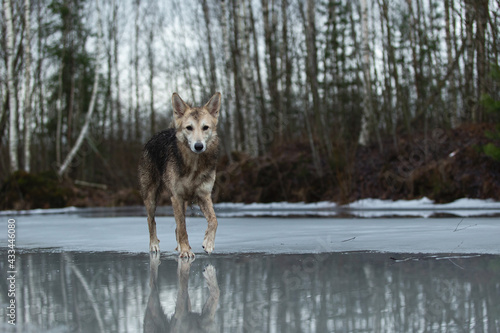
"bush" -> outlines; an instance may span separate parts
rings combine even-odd
[[[68,199],[72,194],[71,190],[60,183],[54,172],[48,172],[37,174],[30,174],[24,171],[17,171],[10,176],[5,182],[0,189],[0,209],[23,209],[46,208],[56,208],[65,206]]]

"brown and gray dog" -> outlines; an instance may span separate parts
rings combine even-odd
[[[172,97],[174,120],[174,127],[158,133],[151,138],[145,146],[139,165],[139,178],[141,193],[147,212],[147,216],[150,238],[150,252],[160,252],[156,229],[155,214],[157,203],[163,191],[167,190],[170,195],[176,223],[176,230],[177,250],[181,257],[193,258],[194,254],[191,250],[186,229],[185,213],[188,203],[197,202],[208,223],[207,228],[202,246],[209,255],[214,249],[215,236],[218,223],[215,214],[211,197],[211,192],[216,178],[216,166],[219,152],[217,130],[218,117],[221,104],[221,94],[217,93],[202,107],[192,107],[185,103],[178,94],[174,93]]]

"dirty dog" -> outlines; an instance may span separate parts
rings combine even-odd
[[[159,241],[157,237],[155,217],[156,205],[163,191],[167,190],[170,195],[176,223],[176,230],[177,250],[181,257],[193,258],[194,254],[191,250],[186,229],[185,213],[188,204],[197,202],[208,223],[207,228],[202,246],[209,255],[214,249],[215,236],[218,223],[215,214],[211,197],[211,192],[216,178],[216,166],[218,155],[218,138],[216,130],[221,102],[221,94],[217,93],[202,107],[192,107],[185,103],[178,94],[174,93],[172,97],[174,120],[174,126],[153,136],[145,146],[139,165],[139,178],[141,193],[147,212],[147,216],[150,238],[150,252],[159,252]]]

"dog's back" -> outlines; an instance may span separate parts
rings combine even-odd
[[[174,128],[170,128],[156,134],[148,141],[144,147],[139,166],[139,173],[141,188],[141,194],[143,198],[147,197],[149,191],[158,189],[158,191],[163,191],[163,183],[162,178],[166,170],[168,164],[173,165],[178,171],[181,167],[181,159],[176,141],[176,132]]]

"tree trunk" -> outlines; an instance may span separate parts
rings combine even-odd
[[[361,10],[362,32],[362,61],[364,94],[363,99],[363,112],[361,122],[361,130],[359,135],[358,142],[361,145],[367,145],[369,141],[371,127],[374,126],[373,121],[374,112],[372,102],[371,80],[370,67],[369,31],[368,28],[368,10],[366,0],[361,0]]]
[[[252,32],[253,50],[254,52],[253,57],[255,70],[257,77],[257,92],[255,97],[259,101],[260,113],[260,128],[263,129],[267,128],[267,108],[265,99],[265,95],[261,73],[260,66],[260,60],[258,44],[257,34],[255,26],[255,20],[253,12],[252,4],[252,0],[247,0],[248,9],[250,22],[250,27]],[[261,153],[265,151],[265,145],[267,142],[262,142],[262,136],[258,136],[259,141],[259,149]]]
[[[307,0],[306,34],[307,60],[307,68],[308,66],[307,74],[312,96],[313,105],[314,127],[319,131],[323,126],[321,119],[321,111],[318,85],[317,54],[316,44],[315,11],[315,0]]]
[[[14,71],[15,71],[15,61],[14,57],[15,53],[14,44],[15,35],[13,23],[13,13],[12,0],[4,0],[4,6],[6,26],[7,46],[6,50],[7,56],[7,79],[9,99],[9,110],[10,114],[9,119],[9,147],[10,167],[11,173],[19,170],[18,153],[18,139],[17,114],[18,108],[16,95]]]
[[[56,130],[56,162],[58,166],[60,166],[62,157],[61,148],[62,123],[62,97],[63,85],[62,81],[64,66],[64,62],[61,61],[58,77],[58,98],[56,104],[56,115],[57,119]]]
[[[224,81],[225,89],[223,98],[225,106],[221,114],[224,134],[224,139],[223,141],[226,155],[231,163],[232,161],[232,157],[231,152],[233,148],[232,127],[231,121],[232,99],[231,79],[230,60],[231,55],[227,21],[227,13],[226,2],[225,0],[221,0],[221,24],[223,48],[224,60]]]
[[[24,110],[24,168],[26,172],[30,172],[31,156],[30,152],[31,146],[31,124],[32,116],[31,103],[32,99],[31,80],[32,73],[31,68],[31,22],[30,18],[31,14],[31,9],[30,0],[25,0],[25,37],[24,41],[25,45],[25,87]]]
[[[210,16],[209,9],[207,4],[207,0],[201,0],[202,7],[203,11],[207,34],[208,53],[209,57],[209,70],[210,78],[209,82],[210,88],[210,94],[214,94],[217,90],[217,82],[216,69],[215,58],[212,45],[212,38],[210,26]]]
[[[246,139],[242,106],[241,100],[245,93],[242,89],[242,83],[240,61],[241,61],[240,56],[241,48],[240,50],[239,23],[239,0],[233,0],[232,3],[233,33],[233,44],[231,49],[233,70],[233,81],[235,92],[236,133],[235,131],[236,148],[244,151]]]
[[[36,79],[38,104],[39,116],[34,118],[35,120],[39,119],[37,125],[39,129],[39,138],[46,138],[45,114],[44,91],[42,81],[42,71],[45,52],[39,52],[37,62]],[[37,158],[37,170],[43,170],[49,167],[50,159],[46,158],[47,155],[46,140],[40,139],[38,141],[41,147]],[[38,2],[37,7],[37,46],[38,50],[43,50],[42,41],[44,34],[42,20],[43,16],[42,9],[44,5]]]
[[[135,84],[135,103],[136,101],[134,112],[134,119],[135,127],[134,125],[135,133],[135,141],[140,142],[141,135],[140,130],[140,119],[139,84],[140,86],[139,77],[139,22],[140,4],[140,0],[135,0],[135,29],[134,52],[134,62]]]
[[[96,1],[96,5],[98,25],[98,36],[96,52],[96,61],[94,77],[94,81],[91,98],[88,110],[86,115],[85,122],[75,143],[71,150],[62,164],[59,169],[58,172],[59,177],[62,177],[66,172],[68,168],[78,152],[83,142],[87,135],[89,128],[90,123],[94,109],[95,102],[97,97],[97,93],[99,85],[99,70],[101,58],[102,40],[102,28],[101,13],[100,9],[99,0],[94,0]]]
[[[452,72],[449,79],[448,83],[447,98],[447,103],[449,106],[448,110],[446,113],[447,120],[451,127],[453,128],[458,125],[458,117],[457,102],[454,73]],[[450,0],[444,0],[445,20],[445,38],[447,53],[447,62],[450,66],[454,61],[452,52],[453,52],[451,33],[450,29],[451,27],[450,17],[453,13],[450,14]]]
[[[477,93],[476,97],[477,103],[473,117],[474,121],[479,122],[483,121],[483,109],[480,101],[482,96],[487,92],[486,90],[488,78],[487,72],[489,67],[486,51],[486,37],[485,39],[487,25],[489,17],[488,0],[476,0],[474,1],[477,26],[476,31],[476,38],[475,38],[477,53]]]
[[[277,115],[275,124],[267,124],[270,130],[273,130],[273,135],[276,128],[277,132],[277,141],[279,142],[283,139],[280,137],[281,131],[279,126],[281,126],[280,121],[282,117],[281,110],[281,98],[278,86],[277,47],[275,39],[274,41],[274,36],[276,29],[275,25],[276,21],[274,10],[273,2],[271,6],[274,12],[269,15],[269,4],[268,0],[262,0],[262,11],[264,23],[264,32],[266,51],[268,59],[266,62],[267,68],[268,86],[271,102],[271,106],[274,112]]]
[[[419,29],[417,23],[419,18],[416,17],[413,8],[412,0],[407,0],[408,5],[410,13],[411,21],[411,31],[409,32],[411,53],[412,59],[412,64],[414,73],[414,83],[416,94],[416,109],[415,114],[421,114],[422,111],[421,104],[423,96],[422,89],[421,80],[422,74],[420,70],[419,61],[419,56],[417,52],[417,30]],[[407,129],[411,134],[412,130],[412,126],[410,126],[410,122],[409,115],[405,115],[405,122],[407,126]]]
[[[258,143],[257,114],[255,110],[255,98],[257,89],[255,84],[254,73],[251,67],[251,60],[250,39],[251,25],[249,21],[249,16],[247,12],[248,9],[243,0],[240,7],[240,17],[239,24],[240,36],[242,36],[242,46],[240,54],[240,66],[242,73],[242,89],[244,101],[243,116],[246,127],[245,131],[249,134],[246,137],[246,146],[247,150],[251,156],[257,156],[259,151]]]
[[[149,71],[150,71],[148,80],[150,93],[150,133],[152,134],[156,133],[156,120],[154,104],[154,83],[155,63],[153,46],[154,42],[154,28],[151,28],[149,36],[149,41],[147,47],[148,59]]]
[[[292,98],[291,94],[292,82],[292,64],[289,55],[288,21],[288,0],[282,0],[281,8],[282,12],[282,50],[281,55],[282,67],[281,71],[284,76],[284,80],[281,87],[284,87],[283,102],[283,107],[281,123],[283,127],[290,122],[283,118],[289,116],[292,106]],[[286,111],[289,114],[285,114]]]
[[[113,28],[112,32],[113,36],[113,56],[115,75],[114,74],[116,93],[115,118],[117,123],[117,135],[118,141],[123,140],[123,125],[121,111],[121,101],[120,78],[120,73],[118,65],[118,38],[117,25],[118,7],[115,0],[113,0],[113,15],[112,13],[113,21]]]
[[[465,35],[467,47],[466,48],[466,56],[464,68],[464,80],[463,82],[464,90],[463,94],[465,107],[465,116],[469,121],[474,120],[475,108],[475,99],[474,86],[473,73],[475,50],[473,41],[474,37],[473,26],[474,28],[474,15],[473,2],[476,0],[465,0]]]
[[[312,117],[311,115],[309,101],[311,93],[310,90],[312,86],[311,81],[312,76],[311,73],[311,62],[310,57],[312,56],[310,52],[311,46],[315,46],[310,42],[311,31],[310,17],[305,15],[303,5],[299,5],[299,10],[302,20],[304,33],[306,38],[306,49],[302,52],[306,53],[305,69],[306,77],[304,87],[305,92],[304,97],[304,115],[307,132],[313,158],[313,163],[315,167],[317,175],[322,178],[323,174],[323,171],[319,154],[319,150],[315,142],[316,137],[312,134],[319,131],[315,121],[312,125],[311,123],[311,119],[315,120],[314,107]],[[311,5],[308,0],[308,6],[311,6]],[[313,2],[312,6],[314,6]],[[300,70],[299,75],[300,77]],[[313,102],[314,104],[314,97]]]

